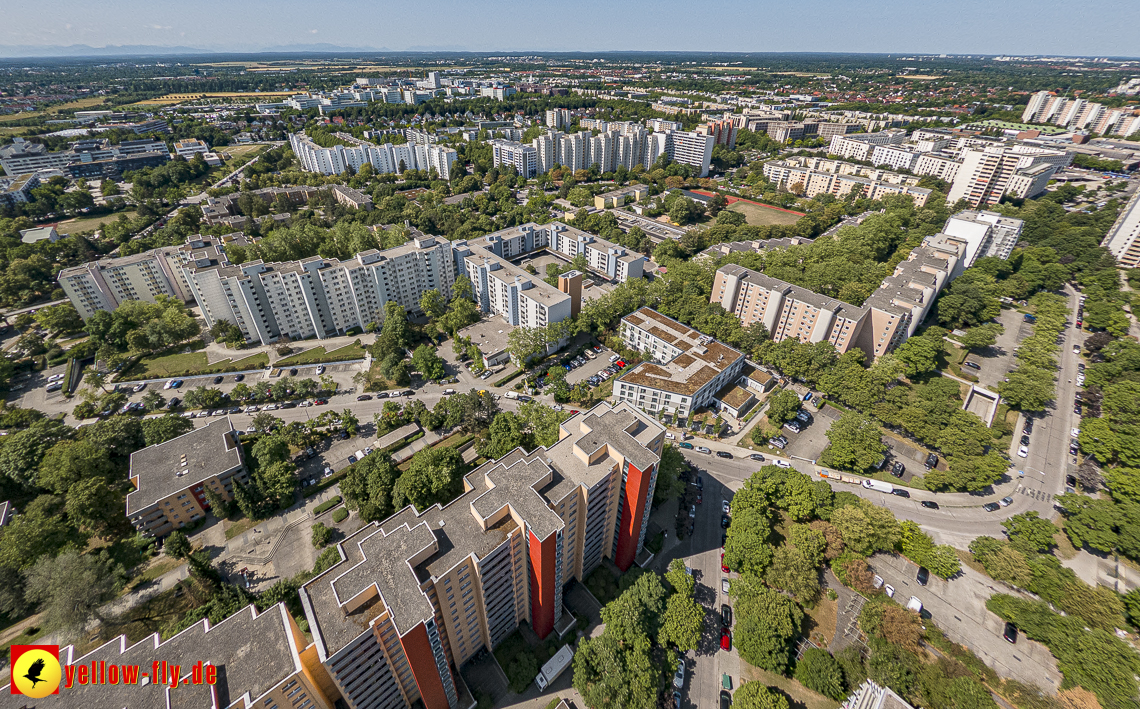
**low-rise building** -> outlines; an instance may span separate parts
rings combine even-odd
[[[29,244],[33,244],[45,240],[52,244],[62,238],[53,225],[46,227],[39,227],[21,230],[20,233],[22,243]]]
[[[852,159],[864,161],[870,160],[875,147],[879,145],[894,145],[903,143],[906,138],[906,130],[892,129],[876,133],[841,135],[833,136],[829,145],[828,153],[846,159]]]
[[[174,142],[175,153],[189,161],[195,154],[205,154],[209,152],[209,146],[203,141],[195,139],[186,139]]]
[[[19,203],[25,203],[30,201],[32,190],[40,186],[40,178],[34,173],[26,173],[13,177],[0,177],[0,206],[12,207]]]
[[[129,477],[135,489],[126,495],[126,513],[135,529],[149,536],[164,536],[203,517],[211,507],[204,492],[208,488],[225,500],[233,500],[233,485],[237,482],[248,484],[249,479],[238,434],[228,416],[188,433],[160,444],[148,447],[131,454]]]
[[[629,202],[639,202],[649,194],[649,189],[647,185],[637,184],[624,187],[594,196],[594,205],[596,209],[606,209],[620,207]]]
[[[728,385],[735,383],[745,364],[744,354],[649,308],[642,308],[622,319],[619,335],[628,348],[645,354],[647,361],[630,368],[615,381],[613,387],[613,398],[654,414],[662,412],[685,417],[702,407],[718,405],[715,397]]]
[[[540,639],[565,637],[576,625],[563,608],[563,588],[573,580],[582,581],[607,557],[624,572],[642,552],[665,434],[664,426],[625,403],[612,406],[604,403],[561,422],[557,444],[528,453],[520,448],[465,475],[462,492],[454,501],[418,512],[411,505],[383,521],[368,525],[337,545],[341,561],[300,588],[301,597],[318,658],[348,706],[453,709],[471,703],[459,669],[480,651],[492,649],[525,622]]]

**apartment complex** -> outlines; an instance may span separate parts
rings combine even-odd
[[[124,634],[81,656],[75,645],[60,648],[59,659],[64,671],[91,672],[90,681],[73,685],[44,700],[25,699],[15,705],[34,709],[119,709],[125,707],[224,707],[238,709],[332,709],[339,697],[311,645],[306,648],[303,634],[283,604],[277,604],[260,613],[252,604],[215,625],[205,618],[163,642],[158,632],[132,644]],[[170,689],[170,677],[161,676],[162,667],[181,666],[180,686]],[[203,681],[208,670],[216,680],[211,686]],[[151,677],[157,662],[159,675]],[[148,677],[139,678],[138,670]],[[133,674],[124,669],[134,667]]]
[[[175,142],[174,145],[176,154],[188,160],[192,159],[195,154],[205,154],[209,152],[209,147],[205,142],[197,139],[185,139]]]
[[[234,481],[248,484],[248,475],[238,434],[228,416],[161,444],[148,447],[131,454],[129,476],[134,488],[126,497],[126,514],[136,529],[149,536],[164,536],[203,517],[210,506],[204,491],[209,488],[227,501],[232,499]]]
[[[870,161],[876,146],[902,144],[906,139],[906,131],[898,129],[893,129],[875,133],[843,135],[834,135],[829,145],[828,153],[844,159],[851,159],[863,161]]]
[[[713,257],[724,256],[739,252],[761,253],[772,250],[782,250],[794,246],[807,245],[813,243],[813,239],[802,237],[787,237],[763,240],[732,242],[723,242],[709,247],[696,256],[693,260]]]
[[[724,397],[735,389],[737,380],[745,365],[744,354],[649,308],[642,308],[621,320],[620,335],[627,348],[646,354],[647,360],[631,368],[615,381],[613,389],[615,399],[654,414],[662,412],[684,417],[700,408],[717,404],[717,399]]]
[[[904,195],[912,198],[918,208],[924,206],[932,190],[915,186],[919,178],[822,158],[792,158],[786,161],[778,160],[765,163],[763,169],[765,177],[783,188],[811,198],[821,194],[829,194],[837,198],[842,198],[852,194],[875,200],[894,194]]]
[[[580,254],[584,257],[590,270],[606,278],[620,282],[642,277],[646,256],[558,221],[543,225],[530,223],[498,231],[471,241],[470,246],[484,249],[503,259],[512,259],[530,252],[546,248],[573,259]]]
[[[730,149],[734,148],[736,141],[738,128],[730,117],[717,120],[713,120],[696,127],[695,132],[702,135],[713,136],[715,145],[722,145]]]
[[[1036,123],[1050,123],[1076,130],[1083,130],[1102,135],[1118,135],[1124,137],[1140,133],[1140,115],[1135,106],[1112,108],[1085,99],[1057,96],[1047,91],[1041,91],[1032,95],[1022,115],[1022,121]]]
[[[650,132],[643,126],[634,122],[614,123],[596,122],[605,127],[597,136],[584,131],[568,134],[552,129],[527,145],[511,140],[499,140],[491,141],[495,166],[514,165],[518,174],[531,177],[550,171],[556,165],[573,170],[586,169],[596,165],[601,173],[615,171],[620,165],[632,170],[636,166],[650,167],[663,155],[673,161],[691,166],[700,177],[707,176],[711,161],[711,151],[718,136],[677,130]],[[591,119],[582,119],[580,123],[584,128]]]
[[[966,238],[940,233],[927,238],[903,260],[861,306],[852,305],[734,264],[722,266],[715,275],[711,300],[739,318],[745,327],[757,322],[762,322],[776,342],[793,337],[802,342],[830,342],[841,354],[856,346],[873,360],[891,351],[912,335],[929,311],[941,290],[964,269],[970,246]],[[978,253],[981,243],[972,252]]]
[[[389,143],[378,145],[362,141],[357,145],[348,146],[338,145],[323,149],[302,133],[296,133],[289,136],[290,145],[304,170],[329,175],[340,174],[350,167],[354,172],[367,162],[377,173],[396,173],[409,169],[429,171],[435,170],[441,179],[450,180],[452,166],[457,158],[456,150],[437,145],[423,145],[413,144],[393,145]]]
[[[569,109],[552,109],[545,112],[545,125],[550,128],[557,130],[569,127],[572,121]]]
[[[28,142],[23,138],[16,137],[11,144],[0,147],[0,165],[9,177],[47,169],[59,169],[70,177],[81,177],[118,176],[125,171],[162,164],[170,159],[169,149],[163,141],[148,139],[123,141],[117,145],[111,145],[106,139],[86,139],[71,143],[67,151],[49,152],[44,144]]]
[[[1044,192],[1049,180],[1057,169],[1069,166],[1073,157],[1067,152],[1019,144],[966,149],[961,152],[961,165],[957,171],[948,195],[948,202],[952,204],[963,198],[974,208],[998,203],[1005,194],[1020,198],[1029,198]]]
[[[541,639],[573,630],[574,618],[563,614],[562,591],[571,580],[582,580],[608,556],[622,570],[628,569],[642,551],[665,433],[664,427],[627,404],[603,404],[561,422],[558,443],[528,454],[520,448],[465,475],[463,494],[446,506],[435,505],[420,513],[410,506],[381,522],[370,524],[337,545],[343,560],[302,587],[300,593],[318,658],[348,706],[357,709],[422,706],[426,709],[458,709],[466,688],[457,669],[480,650],[493,648],[525,621]]]
[[[58,282],[81,317],[86,320],[100,310],[113,310],[126,300],[156,301],[157,296],[162,295],[189,301],[195,298],[182,268],[204,262],[225,261],[224,245],[229,244],[246,245],[250,243],[241,232],[218,237],[193,235],[184,246],[164,247],[125,257],[98,260],[62,270],[58,276]]]
[[[456,276],[452,242],[416,233],[411,241],[393,249],[363,251],[347,261],[316,256],[297,261],[276,263],[258,260],[232,266],[225,258],[203,258],[184,268],[190,290],[209,326],[222,319],[239,326],[247,341],[268,344],[287,334],[292,339],[325,338],[340,335],[349,329],[383,321],[386,303],[393,300],[410,312],[419,312],[422,293],[434,289],[449,299]]]
[[[594,206],[598,209],[616,208],[623,206],[628,202],[638,202],[649,195],[649,186],[641,184],[634,184],[594,196]]]
[[[1136,191],[1129,200],[1102,242],[1103,246],[1108,249],[1117,260],[1120,266],[1130,268],[1140,267],[1140,191]]]
[[[954,215],[944,224],[943,233],[963,239],[967,242],[966,254],[959,264],[959,269],[963,270],[973,265],[978,258],[987,257],[996,257],[1004,260],[1008,258],[1018,241],[1024,226],[1024,220],[1006,217],[996,212],[967,210]],[[960,275],[960,271],[952,276]]]

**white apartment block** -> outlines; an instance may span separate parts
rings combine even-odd
[[[903,143],[906,138],[906,131],[893,129],[876,133],[837,135],[833,136],[829,145],[828,153],[846,159],[870,161],[875,146],[882,145],[897,145]]]
[[[996,212],[971,210],[957,213],[948,220],[943,229],[943,233],[966,241],[966,251],[958,266],[958,273],[954,273],[952,277],[956,278],[962,270],[973,265],[978,258],[993,257],[1007,259],[1018,241],[1024,226],[1024,220],[1006,217]]]
[[[124,301],[131,300],[154,302],[159,294],[187,301],[194,299],[183,266],[225,260],[224,245],[230,243],[245,245],[249,243],[241,232],[220,237],[192,236],[185,245],[160,248],[126,257],[98,260],[62,270],[58,277],[58,282],[81,317],[86,320],[100,310],[113,310]]]
[[[872,152],[870,160],[876,166],[888,166],[892,169],[903,169],[912,171],[922,154],[908,145],[876,145]]]
[[[620,282],[643,277],[646,256],[557,221],[544,225],[529,223],[492,233],[469,242],[469,246],[481,248],[503,259],[510,259],[545,248],[559,253],[571,259],[582,253],[590,270],[608,279]]]
[[[655,132],[674,131],[681,131],[683,128],[683,123],[659,118],[652,118],[647,121],[647,125],[649,129]]]
[[[1085,130],[1103,135],[1118,135],[1126,137],[1140,132],[1140,115],[1136,114],[1134,107],[1112,108],[1084,99],[1073,99],[1053,95],[1047,91],[1040,91],[1032,96],[1022,115],[1022,121],[1038,123],[1050,123],[1076,130]]]
[[[713,404],[722,390],[732,390],[745,365],[744,354],[649,308],[642,308],[622,319],[619,333],[628,348],[648,354],[649,360],[630,368],[614,382],[613,393],[615,401],[628,403],[651,414],[661,412],[685,417],[700,408]]]
[[[548,284],[536,275],[531,275],[481,244],[458,241],[453,243],[457,261],[457,270],[472,281],[475,300],[482,312],[499,316],[511,327],[542,328],[572,316],[572,296]],[[554,351],[562,347],[565,341],[551,344],[549,351]]]
[[[196,154],[204,154],[210,151],[207,144],[203,141],[195,139],[186,139],[178,141],[174,144],[176,154],[188,160],[189,160]]]
[[[301,133],[289,135],[290,144],[303,170],[329,175],[340,174],[350,168],[356,172],[363,164],[370,164],[377,173],[398,173],[403,162],[403,168],[429,171],[434,169],[443,180],[450,180],[452,166],[458,157],[456,151],[439,145],[393,144],[376,145],[362,141],[360,145],[346,146],[339,145],[322,149]]]
[[[1140,191],[1136,191],[1127,203],[1102,243],[1116,258],[1120,266],[1130,268],[1140,267]]]
[[[955,178],[962,163],[955,157],[940,152],[924,152],[919,157],[912,171],[919,175],[928,175],[952,183]]]
[[[347,261],[317,257],[282,263],[248,262],[235,267],[226,261],[184,267],[191,290],[209,326],[222,319],[239,326],[248,341],[268,344],[285,335],[296,340],[314,336],[321,339],[341,335],[350,328],[383,321],[385,304],[392,300],[411,312],[419,312],[422,293],[434,289],[449,299],[456,275],[452,242],[418,233],[411,242],[392,249],[364,251]]]
[[[974,208],[996,203],[1006,194],[1020,198],[1030,198],[1044,191],[1053,173],[1058,169],[1071,163],[1072,155],[1067,152],[1025,145],[1012,145],[963,150],[962,162],[949,191],[948,202],[952,204],[963,198]]]
[[[932,190],[915,186],[919,178],[818,158],[801,160],[804,166],[791,164],[791,161],[772,161],[763,166],[765,177],[781,187],[788,189],[798,185],[800,189],[799,194],[812,198],[822,194],[830,194],[838,199],[854,193],[868,199],[877,200],[889,195],[897,194],[911,197],[919,208],[925,205]],[[818,165],[830,170],[814,169],[805,165]]]
[[[526,178],[535,177],[538,173],[538,151],[534,146],[521,144],[517,142],[497,139],[489,141],[493,154],[493,167],[500,168],[511,165],[515,170],[516,174]]]
[[[546,111],[545,118],[545,125],[552,129],[558,130],[566,128],[571,124],[571,117],[569,109],[552,109]]]

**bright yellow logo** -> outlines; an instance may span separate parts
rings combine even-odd
[[[12,694],[18,693],[31,698],[43,698],[58,692],[61,679],[61,668],[58,658],[58,646],[13,646],[11,672]]]

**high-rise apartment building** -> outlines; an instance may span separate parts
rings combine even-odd
[[[584,257],[590,270],[609,280],[623,282],[643,276],[643,269],[647,258],[643,255],[563,223],[556,221],[545,225],[529,223],[498,231],[465,243],[470,247],[483,249],[502,259],[510,259],[540,249],[549,249],[572,259],[579,255]]]
[[[492,151],[494,167],[501,168],[508,166],[513,167],[517,175],[528,178],[535,177],[538,173],[538,152],[534,146],[526,145],[513,141],[498,139],[489,141]]]
[[[785,161],[778,160],[765,163],[763,169],[765,177],[779,186],[810,198],[823,194],[829,194],[837,198],[843,198],[853,193],[872,200],[877,200],[889,195],[899,194],[911,197],[918,207],[924,206],[932,190],[916,186],[919,178],[822,158],[792,158]]]
[[[452,166],[458,156],[455,150],[438,145],[426,145],[410,143],[401,145],[365,143],[351,146],[338,145],[328,148],[322,148],[311,141],[302,133],[289,135],[290,144],[303,170],[329,175],[340,174],[350,168],[355,172],[364,164],[370,164],[377,173],[396,173],[409,169],[430,171],[434,169],[442,180],[450,180]]]
[[[1120,266],[1128,268],[1140,268],[1140,191],[1136,191],[1129,200],[1119,215],[1117,220],[1106,235],[1102,243],[1116,258]]]
[[[337,545],[342,561],[301,587],[301,598],[320,662],[351,709],[423,706],[427,709],[457,709],[463,687],[458,668],[482,649],[493,648],[525,621],[540,638],[563,635],[575,626],[572,618],[563,614],[562,589],[573,579],[582,580],[607,557],[625,571],[642,551],[664,438],[664,426],[625,403],[611,407],[604,403],[561,422],[557,444],[528,453],[520,448],[465,475],[462,495],[446,505],[435,505],[420,513],[410,506],[384,521],[368,525]]]
[[[875,147],[879,145],[895,145],[903,143],[906,138],[906,131],[897,129],[893,129],[875,133],[840,135],[832,136],[827,153],[846,159],[866,161],[870,160]]]
[[[293,262],[269,263],[258,260],[232,266],[227,260],[199,261],[184,269],[192,292],[209,326],[222,319],[239,326],[248,341],[268,344],[287,334],[292,339],[323,338],[340,335],[349,329],[384,320],[386,302],[397,302],[409,312],[419,312],[422,293],[435,289],[448,299],[455,280],[455,263],[451,242],[417,233],[411,241],[394,249],[364,251],[349,260],[327,259],[317,256]]]
[[[545,125],[550,128],[556,130],[560,130],[569,127],[571,123],[571,117],[569,109],[551,109],[546,111],[545,118]]]
[[[1047,91],[1040,91],[1033,95],[1023,112],[1022,120],[1027,122],[1042,123],[1051,123],[1077,130],[1085,130],[1102,135],[1118,135],[1124,137],[1140,133],[1140,114],[1134,106],[1111,108],[1102,104],[1078,98],[1074,99],[1054,95]]]
[[[715,145],[721,145],[731,149],[735,147],[738,128],[730,117],[725,119],[710,121],[697,127],[695,132],[705,135],[713,136]]]
[[[965,149],[961,156],[962,163],[956,174],[948,195],[948,202],[952,204],[963,198],[974,208],[998,203],[1005,194],[1020,198],[1029,198],[1043,192],[1055,171],[1071,163],[1072,155],[1067,152],[1025,145],[1014,145]]]
[[[966,251],[959,263],[957,272],[951,275],[953,279],[961,275],[961,271],[973,265],[978,258],[993,257],[1008,259],[1020,236],[1024,225],[1024,220],[1007,217],[995,212],[985,211],[964,211],[953,215],[946,223],[942,233],[967,241]]]

